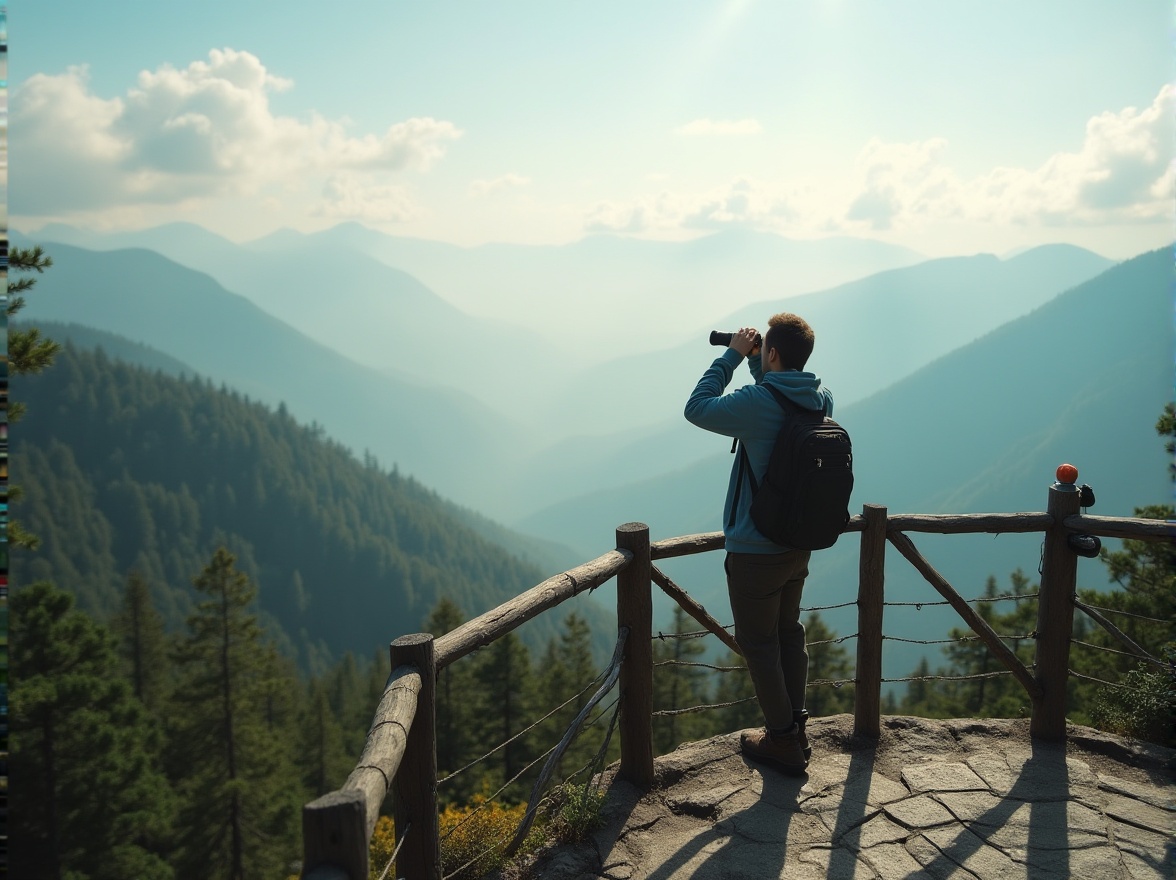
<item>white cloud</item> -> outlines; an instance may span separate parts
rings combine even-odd
[[[725,186],[699,193],[676,193],[665,191],[656,196],[624,202],[599,202],[585,217],[585,230],[591,232],[664,232],[683,229],[708,230],[732,227],[773,230],[781,230],[800,215],[801,209],[790,196],[777,193],[765,184],[742,176]]]
[[[688,136],[741,136],[758,134],[762,132],[762,125],[756,119],[728,120],[712,120],[708,118],[699,118],[675,129],[676,134]]]
[[[349,135],[342,124],[314,114],[307,120],[273,114],[268,95],[293,87],[292,81],[272,75],[254,54],[226,48],[210,51],[208,61],[195,61],[182,70],[168,65],[143,73],[125,95],[106,100],[90,93],[86,68],[74,67],[59,75],[35,74],[13,93],[12,149],[22,168],[18,187],[13,190],[15,212],[35,216],[132,204],[173,203],[216,195],[252,193],[267,183],[311,173],[329,174],[349,170],[426,170],[443,155],[447,144],[463,134],[452,122],[417,117],[393,124],[382,134]]]
[[[348,172],[342,172],[329,177],[324,185],[321,202],[311,211],[314,216],[382,222],[403,222],[416,216],[418,210],[405,187],[393,184],[380,184],[368,177]]]
[[[1119,112],[1105,112],[1089,120],[1080,152],[1058,152],[1035,169],[1000,167],[966,181],[939,160],[947,144],[940,138],[901,145],[873,140],[859,153],[855,170],[856,189],[842,217],[851,225],[865,223],[875,229],[906,228],[931,220],[962,220],[1001,224],[1065,226],[1109,225],[1166,220],[1172,218],[1174,189],[1172,112],[1176,101],[1176,87],[1165,85],[1147,109],[1127,108]]]
[[[489,196],[505,190],[528,186],[531,182],[530,178],[513,173],[508,173],[492,179],[473,181],[469,188],[469,196],[477,198]]]

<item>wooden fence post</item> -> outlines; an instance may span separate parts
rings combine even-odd
[[[880,736],[880,728],[882,661],[882,632],[884,605],[884,571],[887,536],[887,510],[885,506],[866,504],[863,508],[864,528],[862,532],[859,569],[857,659],[855,679],[854,735],[876,738]]]
[[[365,799],[362,792],[354,789],[329,793],[304,806],[302,815],[303,835],[303,866],[301,876],[305,880],[363,880],[368,876],[368,841],[366,831]]]
[[[441,870],[437,802],[437,766],[435,729],[436,703],[436,671],[433,636],[427,633],[401,636],[390,644],[392,669],[405,665],[416,665],[421,677],[421,689],[417,699],[416,712],[407,734],[404,757],[393,781],[394,822],[398,839],[405,839],[396,861],[396,876],[429,880],[441,880]]]
[[[1073,597],[1076,583],[1077,556],[1067,543],[1068,530],[1063,522],[1066,517],[1078,513],[1080,506],[1080,493],[1074,484],[1059,481],[1050,486],[1047,510],[1054,520],[1045,534],[1038,607],[1036,652],[1036,678],[1042,692],[1041,698],[1034,700],[1030,730],[1031,736],[1045,740],[1064,741],[1066,733],[1066,709],[1069,668],[1069,655],[1074,613]]]
[[[617,602],[618,626],[630,628],[624,649],[620,675],[620,714],[619,731],[621,755],[618,777],[630,782],[640,789],[649,789],[653,782],[652,714],[653,708],[653,680],[651,564],[649,529],[644,523],[630,522],[616,528],[616,547],[633,553],[631,561],[617,576]]]

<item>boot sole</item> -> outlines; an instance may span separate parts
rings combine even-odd
[[[807,775],[807,759],[805,765],[790,764],[771,757],[748,751],[743,751],[742,754],[747,758],[756,762],[768,765],[790,776],[798,777]]]

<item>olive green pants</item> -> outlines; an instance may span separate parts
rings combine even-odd
[[[793,712],[804,708],[808,666],[804,627],[800,621],[800,603],[803,586],[808,573],[809,551],[797,551],[775,554],[728,553],[725,562],[728,588],[734,619],[736,640],[742,650],[767,727],[774,729],[789,728],[793,723]]]

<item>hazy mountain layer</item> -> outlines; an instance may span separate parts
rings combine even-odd
[[[1160,249],[1124,263],[927,366],[868,399],[839,409],[836,415],[854,436],[856,481],[853,504],[882,503],[892,512],[1043,511],[1056,466],[1067,460],[1080,468],[1080,479],[1095,486],[1098,514],[1131,516],[1136,506],[1170,501],[1166,456],[1152,426],[1172,394],[1171,253]],[[718,529],[730,458],[725,441],[716,436],[713,443],[723,450],[675,472],[573,499],[523,520],[518,526],[582,548],[594,547],[601,527],[636,519],[649,523],[654,539]],[[916,543],[967,598],[980,595],[989,573],[1004,583],[1017,566],[1036,578],[1041,536],[1023,536],[913,536]],[[815,557],[805,603],[824,605],[853,600],[857,590],[857,544],[851,537]],[[703,602],[719,610],[727,607],[718,553],[713,559],[675,560],[667,564]],[[888,610],[887,632],[902,637],[941,638],[959,620],[948,608]],[[895,553],[888,555],[887,597],[912,601],[935,601],[940,597]],[[887,641],[887,675],[905,675],[922,649]],[[1079,568],[1082,586],[1097,587],[1106,583],[1101,563],[1083,560]],[[825,615],[843,635],[855,631],[856,623],[852,609]]]
[[[67,346],[56,363],[41,375],[22,378],[12,392],[29,406],[13,441],[13,469],[27,495],[13,511],[43,542],[38,552],[13,554],[13,576],[18,584],[46,578],[78,594],[81,606],[104,617],[117,610],[127,573],[136,568],[148,579],[169,625],[179,626],[190,608],[190,582],[221,544],[239,555],[239,567],[259,581],[261,610],[282,629],[306,666],[315,669],[347,649],[365,655],[400,635],[416,631],[442,596],[452,599],[471,617],[532,587],[549,574],[485,538],[432,491],[414,480],[357,459],[318,428],[299,426],[283,408],[275,412],[198,379],[179,379]],[[614,615],[585,596],[569,605],[587,615],[607,651]],[[561,615],[550,615],[528,627],[539,642],[557,633]]]
[[[393,463],[453,500],[489,511],[501,485],[500,463],[527,451],[522,447],[527,435],[517,426],[461,391],[440,386],[426,387],[415,381],[366,368],[302,334],[240,296],[227,292],[209,276],[182,267],[149,250],[95,252],[58,244],[50,249],[55,265],[41,277],[21,316],[31,322],[46,320],[74,322],[111,332],[157,349],[189,365],[200,374],[273,406],[284,402],[295,417],[322,425],[327,433],[359,453],[366,449],[390,467]]]

